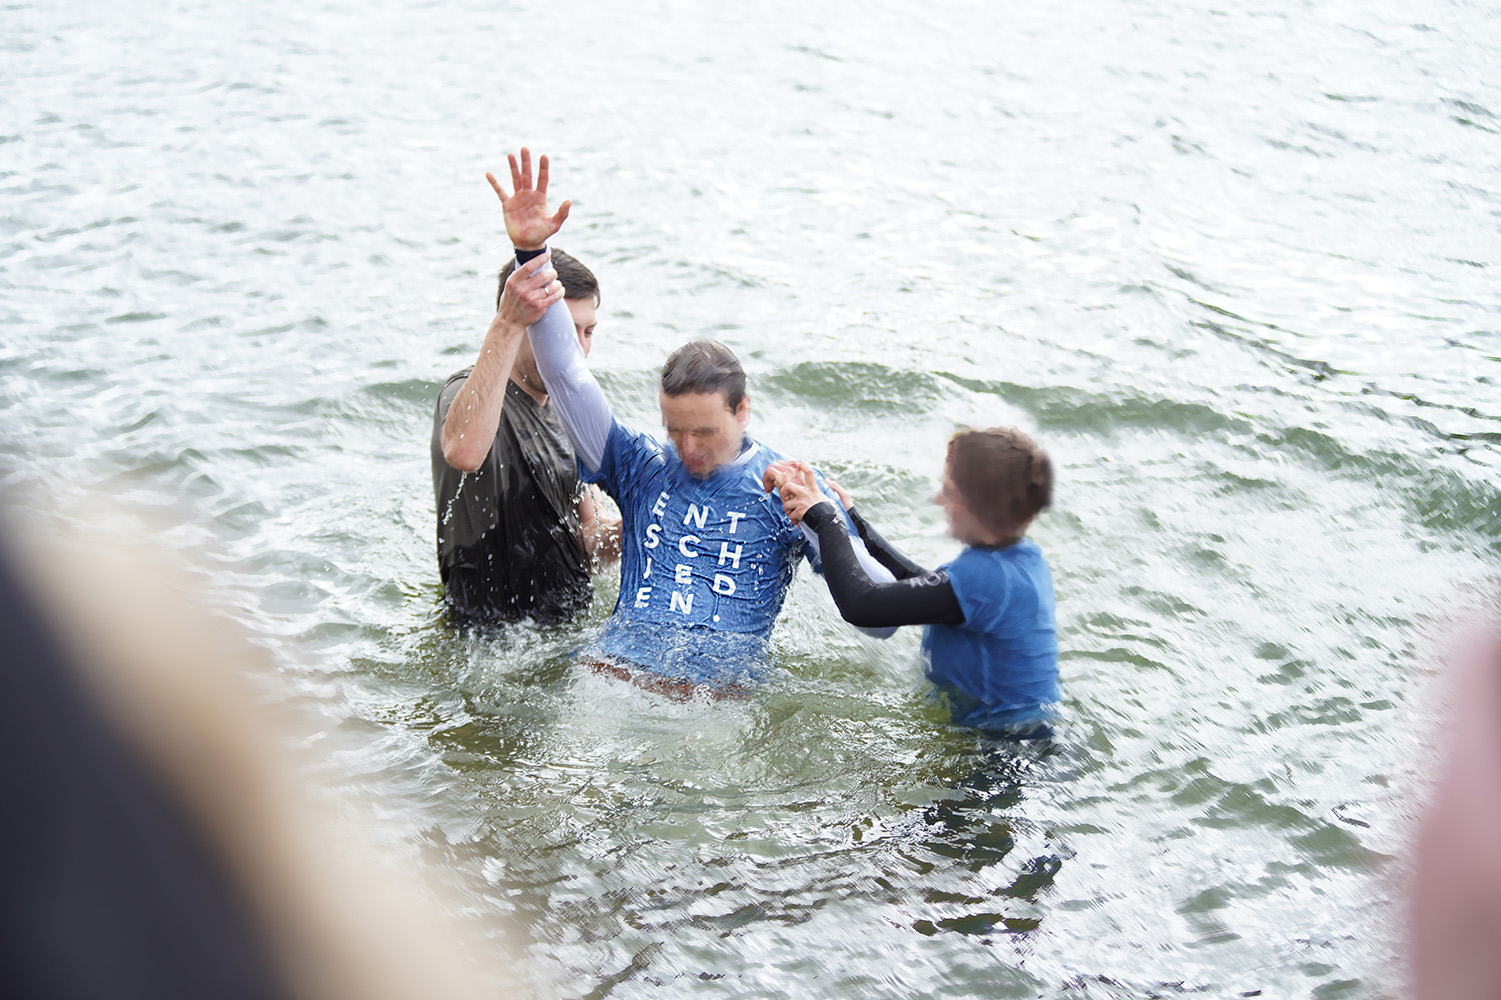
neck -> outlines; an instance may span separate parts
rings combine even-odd
[[[992,548],[1006,548],[1019,542],[1025,537],[1027,525],[1023,525],[1019,527],[1013,525],[1007,530],[992,530],[977,525],[970,537],[957,539],[970,546]]]
[[[532,383],[540,380],[533,379],[528,373],[524,373],[513,370],[509,379],[541,406],[546,406],[548,401],[548,393],[540,389]]]
[[[1024,530],[1014,532],[987,532],[980,538],[973,540],[968,544],[991,548],[1005,548],[1017,544],[1026,536]]]

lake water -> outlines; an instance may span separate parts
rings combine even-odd
[[[525,981],[542,997],[1401,997],[1401,884],[1418,796],[1434,762],[1433,620],[1495,580],[1501,551],[1501,21],[1493,4],[1275,1],[1214,9],[1186,3],[642,3],[9,2],[0,21],[0,450],[9,481],[60,493],[87,486],[129,505],[191,514],[161,544],[214,552],[215,574],[279,664],[277,691],[327,720],[322,747],[349,768],[370,817],[436,865],[476,922],[513,917]],[[726,341],[751,371],[755,435],[836,474],[893,541],[930,565],[955,553],[930,497],[947,435],[962,425],[1022,424],[1051,450],[1060,472],[1055,505],[1034,527],[1057,581],[1066,719],[1049,745],[997,748],[947,724],[920,678],[914,629],[880,645],[845,628],[820,582],[802,569],[774,636],[779,674],[745,701],[677,703],[576,666],[567,654],[610,608],[619,583],[604,577],[591,618],[573,629],[456,635],[440,611],[427,442],[437,387],[478,350],[508,246],[485,173],[523,143],[553,156],[555,193],[576,206],[558,244],[591,264],[604,288],[593,365],[624,421],[654,430],[656,370],[671,347],[705,333]]]

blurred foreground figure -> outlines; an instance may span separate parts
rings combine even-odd
[[[246,672],[269,670],[262,653],[231,627],[208,616],[186,575],[117,544],[115,532],[81,530],[77,520],[54,532],[5,519],[17,511],[0,506],[0,647],[4,649],[6,690],[0,703],[0,995],[31,998],[397,998],[495,996],[494,982],[482,983],[458,943],[458,930],[417,883],[393,871],[391,860],[312,805],[282,752],[288,736],[251,701],[242,686]]]
[[[1417,1000],[1493,1000],[1501,995],[1501,630],[1494,627],[1468,644],[1456,664],[1448,757],[1419,834],[1411,911],[1414,972]]]
[[[154,773],[133,755],[81,686],[79,674],[8,557],[0,566],[0,646],[6,650],[6,696],[0,699],[0,792],[0,883],[3,887],[0,988],[9,997],[276,997],[290,995],[272,975],[269,953],[241,899],[204,841]]]

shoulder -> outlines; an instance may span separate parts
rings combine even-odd
[[[669,471],[675,458],[659,441],[647,434],[628,427],[612,416],[610,428],[605,440],[601,465],[595,474],[583,477],[588,481],[604,483],[618,499],[622,491],[644,488],[646,483],[657,479]]]
[[[449,406],[473,370],[471,366],[449,376],[438,392],[436,416],[440,419],[444,417]]]
[[[1033,567],[1046,564],[1040,549],[1034,542],[1024,538],[1016,544],[1002,548],[968,546],[946,566],[952,576],[956,572],[962,576],[981,577],[999,580],[1026,573]]]
[[[747,445],[725,471],[732,473],[733,481],[742,488],[752,489],[759,494],[765,494],[762,484],[765,471],[771,463],[783,458],[781,454],[752,438],[746,437]]]
[[[941,567],[947,575],[956,595],[968,613],[979,607],[992,606],[1003,607],[1007,602],[1015,574],[1011,567],[1010,549],[996,549],[967,546],[959,555]]]
[[[749,443],[749,447],[744,454],[747,460],[763,469],[772,462],[785,458],[783,454],[754,438],[747,436],[746,439]]]
[[[1000,549],[976,547],[968,547],[944,567],[962,603],[993,606],[1003,609],[1015,596],[1041,592],[1045,588],[1051,589],[1051,576],[1040,548],[1027,538],[1014,545]]]
[[[605,446],[606,452],[620,457],[637,456],[642,459],[649,460],[654,457],[665,457],[668,451],[663,444],[651,435],[622,424],[618,418],[612,417],[610,429],[606,438]]]
[[[503,423],[514,423],[518,418],[527,419],[556,426],[561,429],[562,425],[555,407],[540,403],[527,393],[514,380],[507,378],[504,388],[504,400],[501,417]]]
[[[1013,547],[1019,558],[1041,561],[1046,561],[1040,546],[1032,539],[1024,537]]]
[[[1028,538],[1023,538],[1016,545],[1001,551],[1006,555],[1005,563],[1017,572],[1029,574],[1048,570],[1047,560],[1037,543]]]
[[[1001,550],[973,547],[966,547],[943,567],[954,579],[984,577],[1004,573],[1006,562]]]
[[[788,459],[787,455],[748,435],[745,439],[748,445],[737,458],[735,464],[743,467],[756,478],[758,488],[766,468],[774,462]],[[822,481],[822,471],[816,468],[815,472]]]
[[[748,439],[749,445],[733,463],[732,475],[725,477],[730,489],[753,496],[769,507],[774,507],[778,515],[785,520],[781,503],[763,488],[764,473],[769,465],[784,456],[753,439]]]

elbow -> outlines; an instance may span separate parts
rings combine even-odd
[[[452,467],[462,472],[470,473],[478,471],[482,466],[485,458],[488,453],[488,447],[482,452],[462,441],[456,442],[443,441],[443,454],[445,462]]]
[[[866,606],[866,602],[855,600],[844,602],[835,601],[841,616],[848,624],[861,629],[879,628],[891,624],[879,615],[874,613]]]
[[[847,623],[859,629],[881,629],[889,624],[875,616],[854,612],[846,613],[840,612]]]

